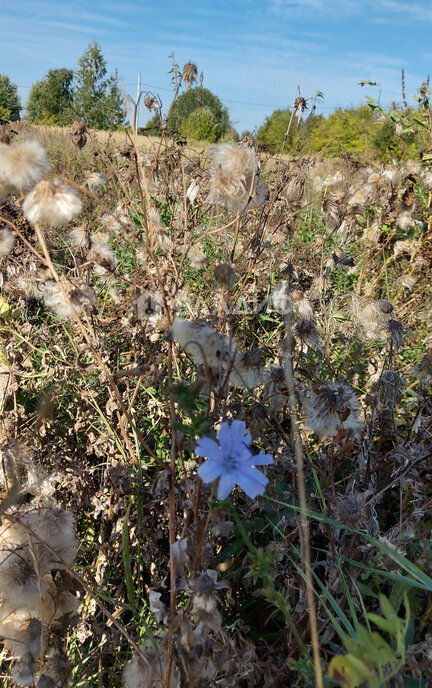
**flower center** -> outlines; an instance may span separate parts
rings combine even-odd
[[[228,456],[224,456],[223,462],[224,468],[228,470],[232,470],[236,468],[237,466],[237,459],[235,456],[231,455],[226,455]]]

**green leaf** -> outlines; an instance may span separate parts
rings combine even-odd
[[[370,678],[371,678],[371,671],[366,667],[362,661],[351,655],[337,655],[329,662],[328,672],[328,676],[339,683],[344,688],[357,688]]]
[[[386,619],[384,619],[378,615],[373,613],[368,613],[367,616],[368,619],[382,630],[388,633],[393,636],[397,635],[396,634],[397,627],[392,623]]]
[[[122,554],[127,596],[129,602],[135,609],[135,593],[132,574],[129,535],[129,520],[131,505],[129,504],[124,518],[122,530]]]
[[[400,621],[393,607],[389,601],[384,595],[380,594],[379,599],[382,612],[388,621],[395,622],[397,627],[399,621]]]
[[[2,318],[7,321],[9,321],[13,316],[13,310],[11,306],[5,298],[3,298],[0,294],[0,318]]]

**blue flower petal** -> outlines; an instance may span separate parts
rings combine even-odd
[[[251,464],[251,465],[256,466],[268,465],[273,463],[275,458],[271,455],[266,455],[261,452],[257,455],[252,457]]]
[[[260,473],[257,469],[252,468],[246,469],[237,472],[237,482],[246,494],[251,498],[264,493],[268,480],[265,476]]]
[[[220,478],[218,488],[218,498],[222,500],[222,499],[226,499],[234,487],[236,482],[236,479],[234,473],[230,471],[223,474]]]
[[[200,465],[197,470],[199,476],[204,483],[209,483],[215,480],[223,473],[225,469],[221,463],[209,460]]]
[[[221,462],[223,459],[223,455],[221,449],[215,440],[207,437],[202,437],[197,441],[195,451],[195,455],[210,459],[214,461]]]
[[[231,455],[235,452],[241,451],[244,445],[250,443],[251,439],[249,434],[246,431],[246,425],[244,421],[235,420],[230,424],[227,422],[222,423],[218,436],[219,441],[224,455]]]

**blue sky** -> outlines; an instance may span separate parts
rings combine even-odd
[[[412,96],[432,69],[432,50],[430,40],[432,25],[432,0],[230,0],[199,1],[195,0],[126,0],[122,4],[106,0],[55,2],[48,0],[0,0],[0,73],[6,74],[17,84],[24,103],[32,83],[45,75],[48,69],[62,67],[76,68],[77,61],[91,40],[100,42],[110,73],[117,69],[129,92],[135,94],[137,73],[141,71],[143,88],[160,94],[165,111],[169,105],[172,92],[169,56],[173,50],[179,66],[192,59],[204,74],[204,85],[218,95],[228,107],[232,121],[239,131],[256,128],[276,107],[287,107],[294,101],[298,85],[304,97],[312,97],[319,90],[326,96],[317,111],[327,114],[339,106],[346,107],[364,102],[366,95],[378,96],[378,89],[358,87],[359,80],[368,79],[381,83],[381,101],[384,107],[401,100],[401,69],[405,68],[408,102],[415,104]],[[149,117],[142,108],[140,118],[142,125]]]

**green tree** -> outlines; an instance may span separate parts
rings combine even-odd
[[[285,150],[291,150],[296,146],[301,147],[308,138],[313,127],[324,117],[311,114],[304,120],[297,121],[290,108],[285,109],[278,109],[273,112],[272,115],[266,118],[263,124],[259,129],[257,135],[258,142],[264,144],[273,144],[275,148],[279,148],[286,136]]]
[[[203,120],[203,110],[207,110],[211,114],[212,118],[211,137],[213,142],[217,141],[230,131],[230,122],[227,109],[222,103],[219,98],[210,91],[202,87],[197,87],[190,89],[181,95],[174,104],[168,119],[168,127],[182,131],[182,126],[187,118],[200,110],[199,119]],[[188,120],[192,125],[193,117]]]
[[[289,135],[288,146],[293,136],[293,132],[295,131],[295,123],[291,121],[292,113],[290,109],[278,109],[273,112],[271,116],[267,117],[257,133],[257,139],[259,143],[281,145],[290,123],[291,122],[291,126]]]
[[[344,152],[349,153],[357,153],[366,152],[371,149],[375,130],[376,120],[369,106],[365,105],[357,108],[344,109],[337,109],[327,118],[322,117],[311,126],[308,136],[313,152],[318,152],[324,150],[325,155],[332,157],[340,155]]]
[[[92,42],[78,61],[78,69],[75,74],[74,103],[74,109],[87,125],[98,129],[115,128],[125,123],[125,113],[121,94],[117,80],[117,74],[106,78],[107,71],[106,64],[101,48],[97,42]]]
[[[9,77],[0,74],[0,117],[14,121],[18,121],[20,117],[21,104],[19,99],[17,86],[10,81]]]
[[[210,110],[202,106],[195,111],[190,113],[186,119],[180,124],[180,133],[186,138],[192,140],[199,140],[213,142],[217,141],[218,131],[216,127],[213,114]]]
[[[187,138],[192,138],[217,142],[231,131],[231,126],[227,109],[222,103],[219,98],[210,91],[202,87],[196,87],[184,92],[175,102],[168,119],[168,127],[180,133]],[[150,135],[160,134],[160,116],[156,113],[146,124],[146,133]]]
[[[33,123],[38,124],[50,124],[64,126],[71,123],[75,117],[71,106],[73,99],[73,91],[72,87],[73,75],[73,71],[65,68],[49,70],[45,78],[33,84],[32,88],[30,92],[26,107],[28,119]]]

